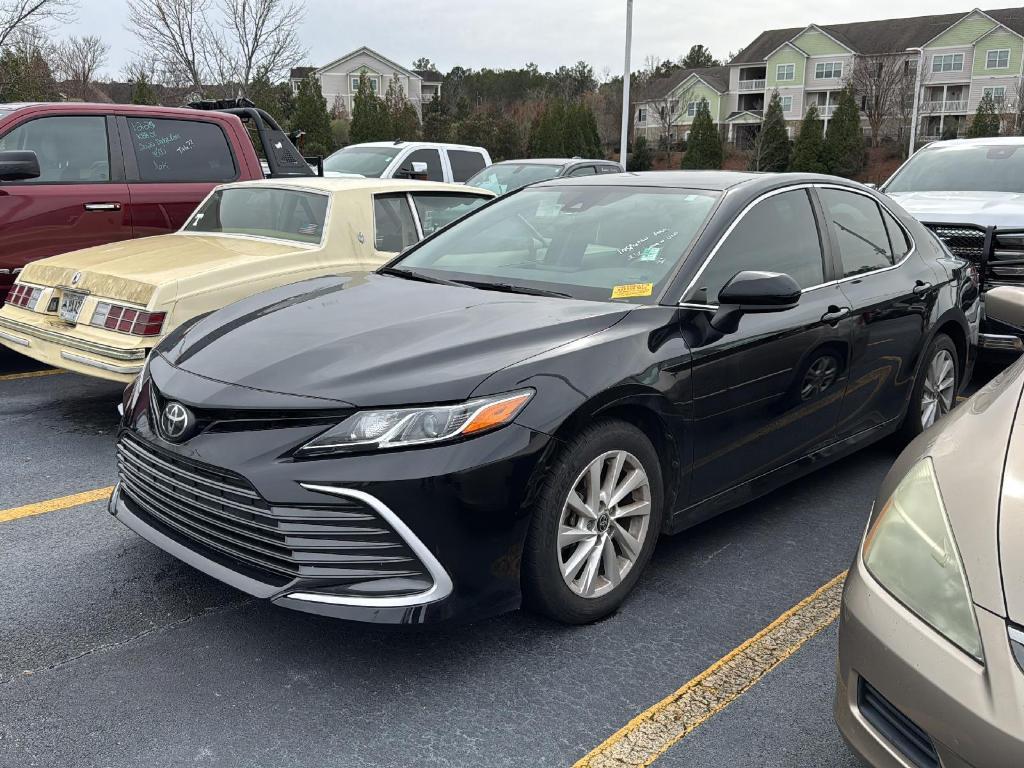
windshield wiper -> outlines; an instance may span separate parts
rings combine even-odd
[[[379,273],[399,277],[406,279],[430,283],[460,287],[461,283],[405,269],[401,269],[396,267],[385,267],[378,270]]]
[[[490,290],[527,295],[556,297],[563,298],[573,298],[572,294],[549,290],[509,284],[480,281],[464,280],[458,280],[456,283],[485,290]]]

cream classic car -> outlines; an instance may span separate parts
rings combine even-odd
[[[402,180],[301,178],[293,181],[251,181],[218,186],[200,205],[178,233],[125,241],[63,254],[31,263],[25,268],[0,311],[0,344],[47,364],[106,379],[129,383],[139,372],[150,349],[182,322],[266,289],[322,275],[373,270],[410,245],[494,197],[493,193],[462,185]]]

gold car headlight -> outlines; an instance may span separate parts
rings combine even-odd
[[[863,547],[863,560],[870,574],[900,602],[944,637],[980,662],[983,658],[981,639],[965,573],[942,500],[932,461],[927,457],[916,464],[901,481],[867,532]]]

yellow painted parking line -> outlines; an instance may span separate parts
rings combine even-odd
[[[844,572],[777,618],[773,622],[673,693],[640,714],[576,763],[573,768],[636,768],[650,765],[672,746],[741,696],[768,673],[838,618],[841,596],[846,573]]]
[[[53,368],[55,369],[48,369],[19,373],[0,375],[0,381],[4,381],[24,379],[40,377],[66,373],[66,370]]]
[[[7,522],[22,518],[70,508],[93,502],[108,499],[113,490],[113,486],[111,486],[38,502],[5,510],[0,510],[0,523]]]

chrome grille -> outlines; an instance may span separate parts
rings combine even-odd
[[[126,497],[133,512],[151,520],[194,543],[252,567],[279,576],[323,579],[342,584],[362,584],[388,579],[412,580],[420,585],[431,577],[403,540],[371,507],[353,499],[322,507],[281,507],[268,504],[244,478],[234,473],[179,457],[141,440],[126,432],[118,442],[118,465],[122,496]]]

